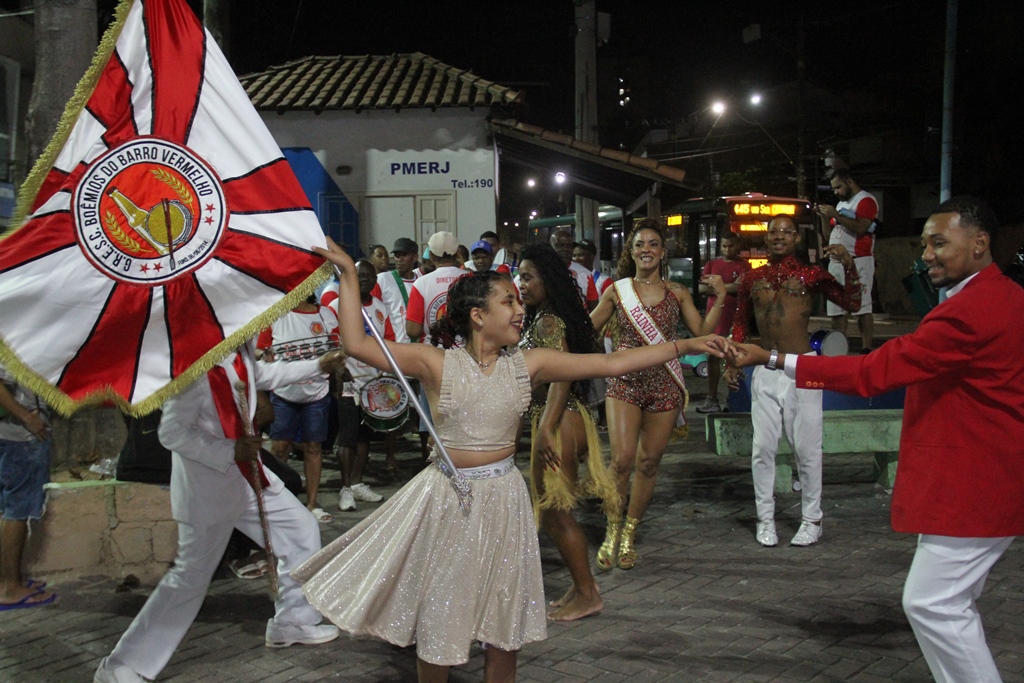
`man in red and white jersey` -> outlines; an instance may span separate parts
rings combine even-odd
[[[270,428],[271,450],[279,460],[286,463],[294,441],[301,439],[307,500],[307,507],[320,523],[331,522],[331,518],[318,503],[317,498],[322,469],[322,442],[327,438],[330,400],[329,394],[329,381],[326,376],[316,375],[302,381],[275,388],[269,396],[274,409],[274,421]],[[319,305],[314,294],[259,335],[257,347],[274,354],[278,361],[287,360],[292,353],[298,356],[308,352],[315,345],[336,343],[338,338],[338,320],[336,312]]]
[[[418,278],[413,285],[406,314],[406,332],[412,342],[423,341],[429,329],[445,311],[449,286],[457,279],[467,273],[459,268],[456,261],[457,239],[451,232],[440,231],[432,235],[428,242],[431,260],[436,267],[433,271]]]
[[[468,274],[457,265],[456,254],[459,245],[456,236],[449,232],[441,231],[431,236],[428,241],[429,259],[435,267],[432,271],[420,276],[413,285],[406,314],[406,330],[411,342],[423,342],[430,327],[445,313],[449,287],[456,279]],[[428,433],[425,419],[421,418],[419,428],[422,455],[425,461],[429,454]],[[425,411],[429,411],[426,395],[421,386],[418,398]]]
[[[597,247],[593,241],[584,239],[575,243],[573,250],[572,261],[591,271],[591,276],[594,282],[599,298],[609,286],[613,284],[612,278],[605,274],[595,270],[594,266],[597,253]]]
[[[417,278],[414,268],[418,251],[418,245],[412,239],[403,237],[396,240],[392,252],[395,258],[396,269],[379,273],[377,277],[377,286],[371,294],[380,298],[387,307],[389,317],[395,333],[395,340],[401,343],[410,341],[405,328],[406,311],[413,284]]]
[[[598,292],[590,270],[579,264],[573,262],[573,254],[574,242],[572,234],[566,230],[557,230],[550,236],[550,244],[555,250],[573,273],[587,306],[588,310],[592,311],[596,308],[599,298]]]
[[[854,312],[862,338],[862,353],[868,353],[873,347],[872,291],[875,266],[873,253],[879,208],[876,198],[862,189],[848,169],[836,169],[831,180],[831,187],[840,201],[835,207],[824,205],[816,205],[816,212],[830,221],[832,228],[828,244],[842,244],[853,257],[862,288],[861,308]],[[847,327],[847,312],[831,302],[827,302],[827,314],[832,318],[833,328],[845,334]],[[844,283],[842,265],[833,258],[829,264],[829,271],[840,283]]]

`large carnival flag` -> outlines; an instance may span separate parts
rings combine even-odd
[[[311,252],[312,245],[325,245],[323,233],[303,191],[217,45],[183,0],[123,0],[90,68],[69,104],[54,138],[24,185],[19,204],[20,227],[0,240],[0,363],[65,415],[86,404],[112,400],[132,414],[145,414],[209,369],[228,352],[294,306],[330,275],[322,259]]]

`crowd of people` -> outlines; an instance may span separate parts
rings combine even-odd
[[[1020,306],[1024,292],[994,266],[990,250],[997,223],[983,203],[967,198],[944,203],[923,227],[923,257],[933,284],[950,288],[946,298],[912,334],[873,348],[864,236],[873,234],[878,208],[849,175],[837,174],[832,187],[847,206],[818,209],[835,226],[827,248],[828,270],[798,260],[797,247],[805,237],[791,215],[774,216],[764,234],[769,263],[751,270],[728,235],[698,282],[707,308],[668,276],[666,237],[657,219],[640,220],[627,235],[614,279],[593,271],[597,245],[557,229],[548,243],[506,249],[490,230],[465,249],[450,232],[432,234],[424,253],[410,237],[371,247],[357,262],[333,242],[316,252],[336,266],[340,277],[165,404],[158,436],[171,455],[171,502],[180,537],[177,560],[94,676],[100,683],[141,681],[157,677],[194,620],[234,528],[240,530],[268,552],[278,578],[275,611],[264,636],[267,647],[328,643],[342,631],[376,636],[401,647],[416,645],[420,681],[447,681],[449,668],[467,662],[473,642],[485,643],[485,681],[514,681],[518,650],[546,636],[546,620],[573,621],[604,610],[586,536],[573,515],[581,499],[597,498],[607,519],[606,536],[594,554],[597,570],[631,570],[643,564],[636,533],[654,493],[660,461],[672,436],[686,434],[687,391],[678,358],[688,353],[709,354],[713,370],[701,412],[719,411],[718,376],[736,388],[744,366],[755,366],[750,383],[756,543],[778,545],[774,511],[775,452],[783,432],[794,447],[801,495],[801,522],[789,545],[808,546],[822,541],[822,389],[869,395],[907,385],[900,467],[892,502],[893,528],[920,536],[902,602],[932,673],[940,681],[999,681],[975,605],[990,568],[1023,529],[1022,459],[1003,455],[1005,443],[1020,443],[1024,404],[1019,388],[1024,368],[998,349],[1024,333],[1019,317],[998,315],[995,307]],[[56,594],[20,572],[27,521],[40,517],[49,444],[45,405],[5,375],[0,380],[0,471],[3,475],[0,610],[52,604]],[[341,462],[340,511],[384,499],[362,481],[375,429],[384,431],[385,470],[396,477],[395,440],[411,423],[374,415],[395,396],[374,383],[395,373],[392,358],[424,409],[417,424],[426,467],[362,521],[321,549],[318,522],[330,521],[319,489],[326,442]],[[826,358],[811,352],[806,324],[818,296],[857,318],[871,354]],[[272,454],[285,463],[297,444],[303,456],[304,489],[286,485],[259,457],[262,437],[253,430],[258,390],[270,391]],[[572,581],[561,594],[545,602],[537,530],[551,536]],[[524,422],[530,433],[529,485],[518,473],[515,456]],[[317,359],[286,361],[293,349],[313,340],[335,349]],[[592,403],[603,392],[610,457],[605,457]],[[976,428],[952,427],[944,415],[965,409],[981,417]],[[327,436],[333,410],[336,435]]]

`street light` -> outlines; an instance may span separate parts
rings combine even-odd
[[[554,179],[556,183],[560,185],[566,183],[566,176],[564,172],[559,172],[555,173]]]
[[[762,100],[761,94],[755,93],[750,96],[750,103],[755,106],[760,104]]]
[[[532,178],[529,178],[526,183],[528,187],[532,188],[536,186],[536,180]]]
[[[717,101],[711,105],[711,110],[716,114],[721,115],[725,112],[726,108],[725,102]]]

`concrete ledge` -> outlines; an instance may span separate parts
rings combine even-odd
[[[895,479],[903,413],[901,409],[872,409],[868,410],[836,410],[823,412],[823,453],[851,453],[870,452],[874,454],[876,482],[891,490]],[[750,413],[717,413],[706,415],[706,432],[709,445],[717,455],[751,457],[753,434]],[[792,491],[792,466],[787,462],[777,461],[775,489],[779,493]],[[792,447],[784,435],[779,442],[778,455],[793,455]]]
[[[47,505],[40,523],[33,524],[25,555],[26,570],[30,576],[70,578],[89,575],[107,575],[118,579],[132,573],[146,586],[154,585],[164,574],[175,556],[177,541],[177,526],[171,517],[169,487],[164,486],[109,480],[47,483]]]

